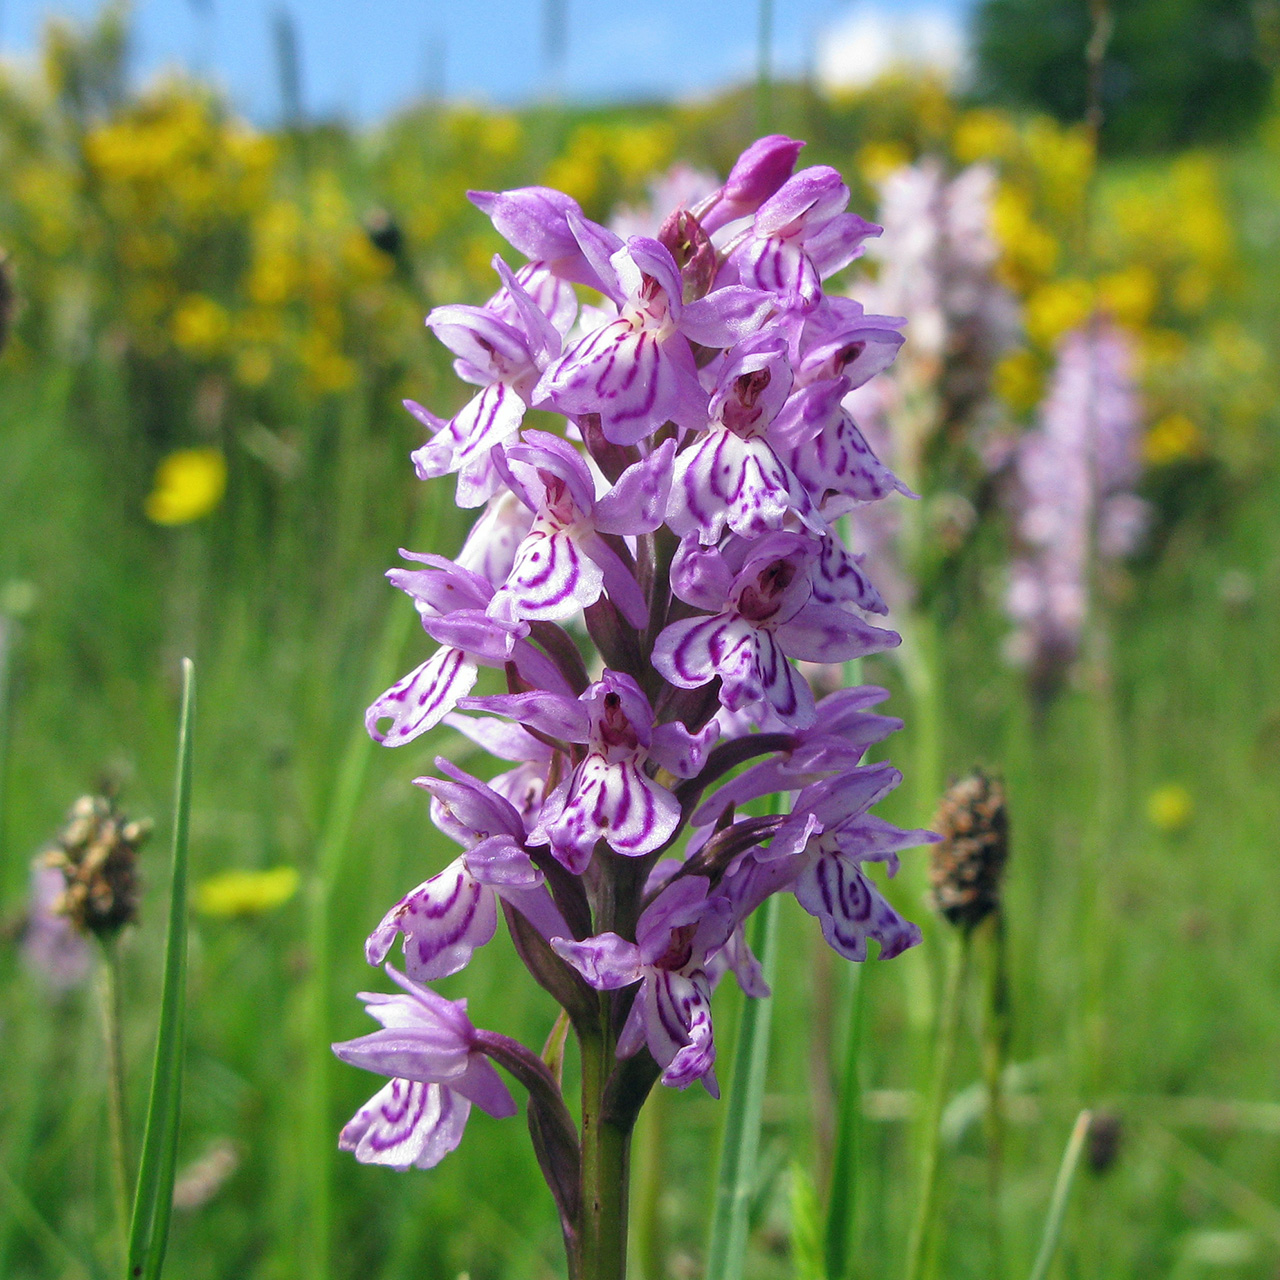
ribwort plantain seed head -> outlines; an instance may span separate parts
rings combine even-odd
[[[120,813],[111,797],[87,794],[76,801],[45,860],[62,872],[66,886],[52,909],[70,920],[81,933],[107,938],[137,919],[139,892],[136,857],[151,833],[151,820],[130,820]]]
[[[930,873],[935,907],[951,924],[964,929],[973,929],[999,907],[1002,878],[1008,855],[1008,824],[1004,790],[1001,781],[978,769],[956,782],[944,794],[933,826],[943,839],[932,848]]]

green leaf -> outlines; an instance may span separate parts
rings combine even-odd
[[[1056,1253],[1071,1187],[1092,1119],[1092,1112],[1083,1109],[1077,1117],[1066,1147],[1055,1184],[1045,1225],[1040,1249],[1031,1274],[1031,1280],[1045,1280]]]
[[[761,1128],[761,1114],[768,1057],[772,1006],[771,998],[747,999],[744,1004],[734,1059],[712,1223],[705,1280],[740,1280],[745,1257],[749,1216]],[[761,906],[752,920],[751,945],[761,964],[766,982],[772,983],[776,960],[778,901],[776,894]]]
[[[816,1189],[810,1176],[798,1162],[793,1162],[790,1171],[790,1209],[792,1273],[794,1280],[826,1280],[823,1256],[821,1215]]]
[[[157,1280],[161,1274],[172,1207],[179,1122],[185,1014],[187,863],[192,771],[192,735],[195,687],[194,668],[189,658],[182,661],[183,684],[176,773],[172,875],[159,1026],[144,1140],[135,1196],[127,1262],[127,1280]]]

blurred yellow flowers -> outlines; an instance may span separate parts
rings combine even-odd
[[[231,871],[203,880],[195,887],[193,901],[196,911],[209,917],[226,918],[261,914],[280,907],[294,896],[299,886],[298,870],[290,865],[261,871]]]
[[[1151,791],[1147,801],[1147,817],[1153,827],[1166,834],[1175,834],[1187,829],[1194,815],[1194,803],[1192,795],[1184,785],[1169,782]]]
[[[188,523],[200,519],[217,508],[225,493],[227,473],[226,460],[221,450],[216,448],[194,448],[175,451],[164,458],[157,468],[153,489],[144,502],[144,512],[154,523],[171,526]]]

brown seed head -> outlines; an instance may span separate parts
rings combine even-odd
[[[951,924],[970,930],[999,907],[1000,888],[1008,852],[1008,830],[1004,791],[1001,782],[978,769],[951,786],[943,796],[933,828],[944,838],[932,848],[930,873],[935,907]]]
[[[85,795],[75,802],[45,861],[62,871],[67,886],[54,906],[54,911],[69,918],[82,933],[108,937],[136,919],[139,891],[136,856],[152,831],[150,820],[129,820],[118,811],[113,800],[101,795]]]

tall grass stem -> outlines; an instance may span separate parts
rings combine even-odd
[[[186,984],[188,851],[192,782],[192,738],[195,704],[195,673],[191,659],[182,659],[182,694],[176,770],[171,882],[159,1022],[150,1094],[130,1230],[126,1275],[131,1280],[157,1280],[161,1276],[172,1209],[180,1113],[185,1022]]]
[[[737,1038],[713,1212],[705,1280],[740,1280],[743,1273],[751,1199],[755,1179],[772,1015],[772,998],[745,999]],[[758,909],[751,923],[751,945],[759,960],[767,983],[772,984],[776,965],[778,921],[778,898],[775,894]]]
[[[866,983],[868,976],[867,962],[852,965],[848,1003],[848,1020],[841,1068],[834,1148],[825,1228],[824,1251],[827,1280],[843,1280],[852,1275],[852,1248],[856,1235],[862,1095],[861,1055]]]
[[[969,929],[961,929],[950,948],[945,988],[938,1018],[938,1029],[933,1070],[921,1137],[922,1148],[916,1212],[908,1244],[905,1280],[918,1280],[933,1269],[927,1265],[931,1254],[931,1239],[936,1200],[941,1149],[941,1120],[947,1097],[954,1059],[965,983],[971,949],[971,935]]]
[[[131,1167],[128,1149],[128,1127],[121,1024],[120,963],[118,938],[104,935],[100,940],[100,1001],[107,1075],[107,1098],[108,1126],[111,1154],[111,1172],[117,1234],[117,1246],[122,1259],[128,1248],[131,1215],[130,1202]]]
[[[1066,1146],[1053,1191],[1042,1237],[1041,1245],[1031,1273],[1030,1280],[1046,1280],[1058,1247],[1070,1192],[1092,1119],[1092,1112],[1083,1109],[1077,1117]]]

